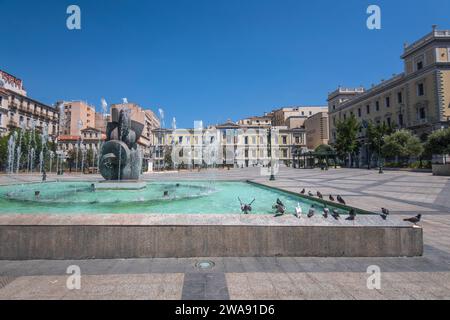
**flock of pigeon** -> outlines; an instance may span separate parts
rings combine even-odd
[[[275,204],[272,207],[276,212],[274,217],[279,217],[284,216],[287,212],[286,207],[280,199],[277,199]],[[326,204],[325,205],[322,211],[322,215],[326,220],[330,214],[336,221],[341,217],[337,209],[332,209],[330,213],[330,210]],[[239,197],[240,206],[241,210],[244,214],[249,214],[252,210],[252,205],[255,201],[255,198],[251,203],[247,204],[243,203]],[[336,201],[343,205],[347,205],[345,201],[340,195],[336,195],[336,200],[333,195],[330,194],[328,198],[332,203]],[[387,208],[381,208],[380,217],[385,221],[391,212]],[[405,219],[403,220],[415,224],[421,221],[421,214],[411,218]],[[350,221],[354,221],[356,217],[356,213],[355,209],[351,208],[348,217],[344,220]],[[316,208],[314,204],[312,204],[307,214],[307,218],[312,218],[316,213]],[[303,213],[300,203],[298,203],[294,214],[295,217],[300,218]],[[323,194],[319,191],[317,191],[316,194],[318,198],[323,200]],[[308,191],[308,197],[314,197],[314,194],[310,191]],[[305,195],[306,191],[304,188],[299,194]]]

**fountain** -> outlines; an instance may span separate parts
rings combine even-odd
[[[111,116],[111,122],[107,122],[106,137],[106,141],[103,145],[101,151],[99,168],[101,174],[106,181],[95,184],[95,189],[142,189],[146,187],[145,182],[139,181],[142,163],[141,154],[137,141],[144,128],[142,124],[131,119],[129,111],[123,109],[119,111],[113,108]]]

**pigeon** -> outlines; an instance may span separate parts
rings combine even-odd
[[[300,203],[298,203],[296,208],[295,209],[295,216],[298,218],[300,218],[302,213],[302,209],[300,205]]]
[[[334,202],[335,200],[335,199],[330,193],[329,198],[329,200]]]
[[[421,216],[423,215],[419,214],[415,217],[409,218],[408,219],[404,219],[403,221],[410,222],[414,224],[416,224],[421,221]]]
[[[301,194],[305,194],[306,190],[305,191],[304,187],[300,193]]]
[[[310,207],[307,217],[310,218],[314,216],[315,212],[315,206],[313,205],[311,205],[311,209]]]
[[[385,208],[380,209],[382,210],[382,213],[380,215],[383,220],[386,220],[388,215],[390,214],[389,210]]]
[[[355,220],[356,214],[355,210],[353,209],[351,209],[349,213],[348,219],[347,217],[346,220],[351,221]]]
[[[344,205],[346,205],[346,204],[343,198],[339,195],[337,197],[338,202]]]
[[[250,214],[248,213],[252,211],[252,204],[254,203],[255,199],[253,199],[253,201],[249,204],[242,203],[241,199],[238,196],[239,203],[240,201],[240,205],[241,211],[245,214]]]
[[[277,198],[276,204],[273,205],[273,208],[276,209],[276,213],[275,217],[278,217],[284,215],[286,210],[284,205],[279,198],[278,200]]]
[[[315,195],[310,191],[309,190],[308,194],[311,198],[312,197]]]
[[[323,210],[323,216],[326,220],[328,217],[329,212],[330,212],[328,207],[325,206]]]
[[[338,220],[340,216],[340,215],[337,209],[332,209],[332,215],[335,220]]]
[[[323,199],[323,196],[320,191],[317,191],[317,196],[321,199]]]

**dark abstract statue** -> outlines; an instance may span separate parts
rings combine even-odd
[[[101,149],[100,168],[101,175],[107,180],[138,180],[140,175],[142,162],[140,149],[136,143],[144,128],[143,124],[132,120],[128,110],[123,110],[112,109],[111,120],[107,125],[106,133],[106,141]]]

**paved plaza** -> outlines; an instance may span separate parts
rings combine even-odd
[[[450,177],[435,177],[428,173],[389,171],[379,175],[377,170],[342,169],[318,170],[299,170],[282,167],[274,182],[260,174],[259,167],[246,169],[218,170],[145,174],[145,180],[251,180],[286,190],[297,192],[304,188],[314,192],[319,190],[325,195],[340,194],[349,205],[372,211],[379,212],[381,207],[389,208],[395,218],[410,217],[421,213],[424,220],[420,223],[424,231],[424,256],[415,258],[335,258],[275,257],[215,258],[121,259],[70,261],[0,261],[0,299],[346,299],[450,299]],[[67,268],[72,265],[79,266],[81,271],[81,288],[77,290],[67,290],[66,282],[68,278]],[[367,267],[377,265],[381,271],[381,288],[372,290],[367,289]],[[12,176],[0,175],[0,185],[39,181],[39,175],[28,175]],[[100,180],[100,176],[85,176],[72,174],[57,178],[67,180]],[[203,260],[209,260],[215,263],[211,269],[201,270],[196,267],[196,263]],[[47,179],[53,180],[58,177],[50,174]]]

